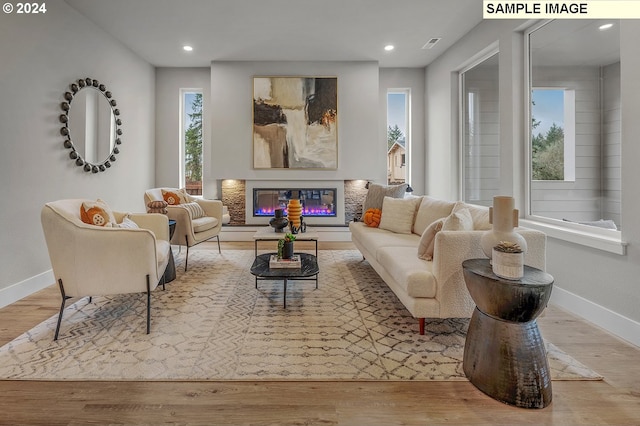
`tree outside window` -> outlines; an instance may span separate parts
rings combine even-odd
[[[202,103],[203,97],[202,93],[185,93],[185,108],[187,119],[185,124],[188,124],[184,136],[184,148],[185,186],[189,194],[198,195],[202,195],[202,166],[203,162],[202,153]]]

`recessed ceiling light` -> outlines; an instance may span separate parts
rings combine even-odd
[[[387,51],[391,51],[395,49],[394,45],[389,45],[391,44],[384,46],[384,50]]]
[[[193,51],[193,47],[189,45],[184,45],[183,48],[183,50],[188,51],[188,52]]]
[[[607,23],[609,24],[604,24],[599,27],[599,30],[603,31],[611,28],[614,25],[611,23]]]

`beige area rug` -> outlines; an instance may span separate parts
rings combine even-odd
[[[264,379],[287,380],[466,380],[461,367],[468,319],[428,320],[425,336],[418,335],[418,324],[359,253],[353,250],[319,251],[320,274],[318,290],[313,281],[290,281],[287,293],[287,309],[283,308],[283,281],[260,281],[257,289],[249,270],[254,257],[253,251],[241,250],[212,251],[190,250],[189,272],[182,272],[183,254],[177,258],[178,277],[163,292],[160,286],[152,295],[151,334],[145,334],[145,295],[106,297],[83,298],[65,309],[59,341],[53,341],[57,315],[0,348],[0,379],[103,380],[249,380]],[[601,377],[552,345],[547,345],[553,380],[593,380]]]

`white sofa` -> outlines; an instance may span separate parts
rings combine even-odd
[[[361,222],[351,222],[349,226],[353,243],[413,316],[419,319],[420,334],[424,334],[425,318],[455,318],[470,317],[475,305],[467,290],[462,271],[462,261],[473,258],[486,258],[481,248],[480,240],[485,230],[490,229],[488,208],[460,203],[442,201],[425,196],[418,201],[411,233],[397,233],[387,230],[368,226]],[[442,230],[436,233],[432,261],[427,261],[418,257],[418,248],[422,234],[433,221],[465,208],[468,208],[473,219],[473,230],[458,231]],[[518,228],[516,229],[527,241],[527,250],[524,264],[545,270],[545,255],[546,235],[540,231]],[[383,206],[381,215],[384,219],[385,211]]]

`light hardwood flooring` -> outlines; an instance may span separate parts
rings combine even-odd
[[[78,425],[82,424],[223,425],[231,424],[262,425],[521,425],[640,425],[640,349],[557,307],[550,306],[538,322],[544,337],[605,377],[605,381],[553,381],[553,403],[545,409],[530,410],[507,406],[490,398],[467,382],[379,382],[345,381],[288,382],[284,381],[150,382],[0,381],[0,424]],[[0,344],[4,344],[56,313],[59,308],[60,298],[57,288],[52,286],[0,310]],[[254,248],[252,243],[223,243],[223,250]],[[353,248],[349,243],[320,243],[320,249]],[[193,249],[218,250],[215,244],[205,243]]]

